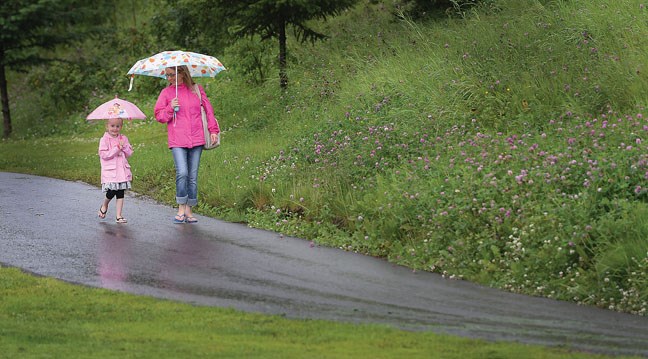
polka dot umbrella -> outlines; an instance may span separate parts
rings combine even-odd
[[[140,60],[135,63],[128,72],[131,78],[129,88],[129,92],[132,88],[133,80],[135,75],[142,75],[163,78],[165,78],[165,69],[168,67],[175,67],[177,72],[177,66],[187,66],[192,77],[214,77],[221,71],[226,69],[222,63],[215,57],[192,52],[182,51],[164,51],[152,56]],[[176,85],[176,93],[177,91],[177,83]]]

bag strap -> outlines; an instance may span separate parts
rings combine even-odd
[[[195,89],[200,101],[200,106],[203,107],[202,99],[200,89],[198,86],[198,84],[194,84],[194,89]]]

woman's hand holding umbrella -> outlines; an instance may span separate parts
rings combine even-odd
[[[178,98],[175,98],[171,100],[171,104],[174,109],[175,112],[179,111],[179,102]]]

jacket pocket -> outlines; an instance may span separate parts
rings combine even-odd
[[[113,178],[117,176],[117,165],[113,163],[105,163],[103,164],[102,165],[102,176],[106,177],[107,178]]]

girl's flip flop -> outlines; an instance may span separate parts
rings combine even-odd
[[[106,217],[107,209],[107,207],[105,211],[102,211],[103,205],[102,205],[99,210],[98,213],[98,217],[102,219],[104,219]]]
[[[197,223],[198,221],[199,220],[192,216],[190,216],[186,218],[186,223]]]
[[[121,217],[117,217],[116,219],[116,223],[127,223],[127,220],[125,218]]]

